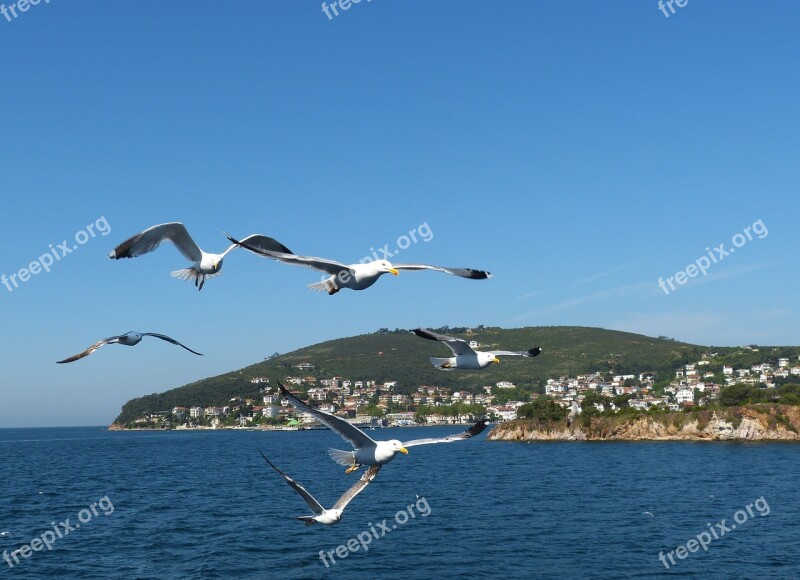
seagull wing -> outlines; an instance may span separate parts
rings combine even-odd
[[[238,247],[244,247],[246,245],[251,248],[261,251],[273,251],[283,253],[292,254],[291,250],[275,239],[270,237],[257,234],[253,234],[244,238],[243,240],[239,241],[234,240],[229,234],[223,230],[223,232],[230,241],[235,242],[221,254],[224,258],[229,252]]]
[[[361,477],[356,483],[352,486],[337,500],[332,509],[344,509],[351,500],[366,487],[374,479],[381,467],[381,465],[372,465]]]
[[[203,356],[202,354],[191,349],[187,347],[178,341],[167,336],[162,334],[154,333],[140,333],[144,336],[152,336],[179,346],[191,352],[196,355]]]
[[[98,341],[80,353],[74,355],[62,360],[56,362],[59,364],[68,363],[76,361],[85,357],[91,354],[98,349],[107,344],[118,342],[122,335],[111,337]]]
[[[431,438],[419,439],[406,442],[403,442],[403,447],[407,448],[410,447],[429,444],[448,443],[468,439],[480,434],[487,426],[487,421],[481,420],[464,432],[440,438]]]
[[[140,233],[133,236],[119,245],[109,254],[109,258],[115,259],[136,257],[154,251],[163,241],[172,241],[185,258],[193,262],[200,262],[202,258],[202,251],[192,239],[184,225],[178,221],[154,226]]]
[[[283,472],[272,463],[260,449],[258,450],[267,463],[278,473],[283,477],[287,484],[291,486],[305,501],[314,513],[315,515],[319,515],[325,511],[323,507],[305,488]],[[356,487],[357,484],[352,487]]]
[[[534,357],[538,356],[542,351],[541,347],[536,347],[527,351],[505,351],[501,350],[497,351],[489,351],[489,354],[496,356],[513,356]]]
[[[437,266],[422,264],[398,264],[392,263],[393,267],[398,270],[431,270],[438,271],[470,279],[486,279],[492,277],[491,273],[481,270],[466,268],[452,268]]]
[[[356,449],[364,447],[375,446],[376,442],[359,429],[347,421],[332,414],[320,410],[310,406],[293,395],[279,382],[276,382],[281,392],[296,409],[309,413],[353,445]]]
[[[416,335],[429,340],[444,342],[452,351],[457,356],[471,354],[475,355],[475,352],[468,344],[465,340],[436,333],[430,330],[418,328],[413,331]]]
[[[236,245],[240,245],[249,249],[261,251],[270,251],[288,254],[294,254],[291,250],[275,239],[267,236],[257,234],[253,234],[244,238]]]
[[[322,258],[297,255],[290,252],[283,252],[265,248],[260,249],[255,245],[248,243],[246,239],[239,241],[228,235],[228,239],[232,242],[259,255],[277,260],[285,263],[312,268],[336,276],[342,271],[349,271],[350,269],[347,265],[331,260]]]

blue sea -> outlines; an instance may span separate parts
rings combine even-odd
[[[411,448],[408,456],[400,455],[350,504],[338,526],[306,526],[292,517],[310,513],[303,501],[260,457],[258,447],[328,507],[357,479],[327,458],[326,449],[343,443],[330,431],[276,432],[220,431],[160,432],[114,432],[94,428],[0,429],[0,548],[8,558],[0,561],[0,576],[11,578],[470,578],[640,578],[677,576],[703,578],[800,578],[800,542],[796,536],[800,517],[800,446],[789,444],[643,442],[619,443],[513,443],[485,441],[485,435],[469,441]],[[461,427],[377,429],[376,439],[408,439],[460,431]]]

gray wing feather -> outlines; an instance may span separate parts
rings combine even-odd
[[[111,337],[98,341],[80,353],[59,361],[56,363],[61,364],[73,362],[83,358],[91,354],[104,345],[114,343],[118,341],[121,335]]]
[[[471,438],[481,433],[486,427],[488,423],[484,420],[481,420],[465,431],[464,432],[440,438],[431,438],[419,439],[406,442],[403,442],[403,447],[411,447],[420,445],[444,443],[450,443]]]
[[[489,351],[489,354],[496,356],[513,356],[534,357],[539,355],[542,351],[541,347],[536,347],[527,351]]]
[[[156,333],[142,333],[142,336],[151,336],[171,343],[179,346],[196,355],[203,356],[202,354],[191,349],[174,339],[165,335]]]
[[[423,264],[397,264],[393,263],[392,266],[398,270],[432,270],[446,273],[469,279],[487,279],[493,277],[490,272],[481,270],[466,268],[455,268],[445,267]]]
[[[446,344],[456,356],[468,354],[475,354],[475,351],[470,347],[466,341],[462,339],[439,334],[429,330],[418,328],[413,331],[416,335],[429,340],[433,340],[442,342]]]
[[[366,487],[374,479],[381,467],[381,465],[372,465],[353,486],[346,491],[336,502],[332,509],[344,509],[351,500]]]
[[[133,236],[119,245],[109,254],[109,258],[115,259],[136,257],[153,251],[159,247],[162,242],[171,241],[185,258],[194,262],[199,262],[202,258],[202,251],[192,239],[184,225],[178,221],[154,226]]]
[[[376,442],[373,440],[362,431],[345,420],[310,406],[293,395],[280,383],[280,382],[276,382],[281,392],[296,409],[309,413],[353,445],[354,449],[376,445]]]
[[[282,476],[288,485],[289,485],[301,496],[316,515],[323,513],[324,509],[323,507],[305,488],[283,472],[272,463],[260,449],[258,450],[267,463],[278,473]]]
[[[333,275],[337,275],[344,270],[350,270],[347,265],[331,260],[320,258],[297,255],[290,252],[282,252],[267,248],[260,248],[255,245],[248,243],[247,239],[239,241],[226,234],[228,238],[231,242],[259,255],[290,264],[303,266],[315,269]]]
[[[294,254],[291,250],[281,243],[273,238],[266,236],[257,234],[253,234],[244,238],[237,244],[247,248],[262,251],[270,251],[288,254]]]

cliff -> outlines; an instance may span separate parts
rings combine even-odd
[[[677,440],[686,441],[728,441],[735,440],[758,441],[800,441],[800,406],[774,405],[755,405],[687,413],[683,412],[633,415],[601,416],[588,419],[580,416],[569,426],[566,421],[541,422],[534,420],[514,420],[495,426],[486,439],[497,441],[541,441],[546,440],[561,441],[642,440],[665,441]]]

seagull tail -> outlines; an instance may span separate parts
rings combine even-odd
[[[313,517],[314,516],[300,516],[295,518],[299,520],[305,522],[306,526],[314,525],[315,521]]]
[[[331,458],[337,463],[343,466],[347,467],[351,467],[354,463],[355,455],[355,451],[345,451],[334,449],[329,449],[328,452]]]
[[[325,292],[329,294],[335,293],[338,289],[335,285],[330,278],[328,278],[309,285],[308,288],[317,291]]]
[[[193,281],[197,277],[198,273],[194,269],[190,268],[185,268],[171,272],[171,276],[184,280]]]

